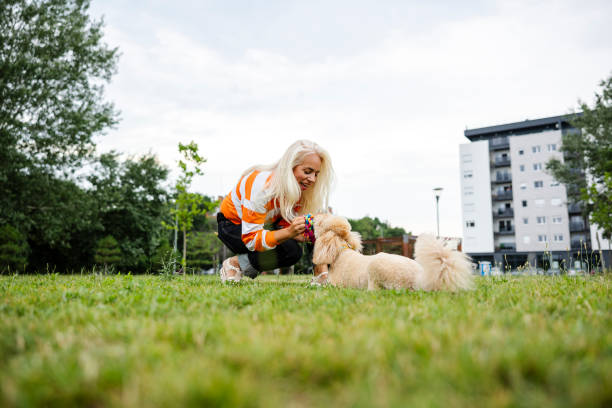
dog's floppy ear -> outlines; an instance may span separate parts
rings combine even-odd
[[[358,232],[352,231],[350,231],[347,235],[346,240],[351,247],[353,249],[356,251],[361,253],[362,249],[363,249],[361,240],[361,236]]]
[[[333,231],[327,231],[317,238],[314,246],[313,257],[313,262],[315,265],[328,264],[334,263],[342,248],[342,241]]]
[[[329,230],[329,226],[328,226],[326,221],[328,220],[330,216],[329,214],[322,213],[320,214],[316,214],[314,217],[314,229],[315,237],[318,239],[319,236],[324,234],[325,232]]]
[[[344,218],[340,217],[336,217],[334,221],[334,225],[333,229],[340,237],[346,241],[350,247],[360,253],[362,249],[361,236],[358,232],[351,231],[351,226],[349,222]]]

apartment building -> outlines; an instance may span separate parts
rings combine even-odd
[[[545,171],[546,163],[553,157],[562,159],[561,146],[562,135],[568,132],[580,132],[568,123],[565,116],[545,118],[482,128],[465,130],[464,135],[471,142],[460,145],[460,173],[462,200],[463,230],[463,250],[476,261],[489,261],[504,268],[515,268],[528,262],[531,266],[547,268],[553,266],[571,268],[579,261],[592,263],[598,255],[592,251],[592,231],[587,221],[582,215],[580,204],[568,204],[566,188]]]

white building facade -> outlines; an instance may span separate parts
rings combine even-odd
[[[507,271],[528,264],[537,268],[557,267],[570,269],[575,266],[577,261],[594,263],[593,249],[591,235],[594,233],[582,215],[580,205],[568,203],[566,188],[545,171],[547,162],[552,158],[564,159],[560,150],[563,133],[579,131],[569,124],[566,117],[560,116],[468,130],[464,134],[471,142],[460,145],[460,176],[462,200],[463,230],[463,250],[476,261],[490,261]],[[606,249],[604,256],[609,266],[610,250]]]

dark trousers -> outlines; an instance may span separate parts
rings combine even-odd
[[[285,241],[278,245],[273,249],[261,252],[247,250],[248,249],[242,240],[242,226],[239,224],[235,224],[229,220],[220,212],[217,214],[218,230],[218,237],[234,254],[247,254],[250,263],[259,272],[292,266],[298,262],[302,256],[302,250],[301,245],[298,241],[291,239]],[[308,253],[312,255],[312,245],[307,245]],[[258,274],[253,275],[248,274],[246,275],[254,279]]]

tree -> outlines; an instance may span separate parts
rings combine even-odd
[[[0,192],[0,223],[13,225],[26,234],[32,248],[31,259],[41,263],[48,261],[66,263],[75,257],[74,245],[83,243],[80,237],[86,236],[92,226],[92,204],[85,193],[75,182],[74,172],[93,154],[95,146],[93,137],[117,123],[118,115],[112,104],[103,100],[104,84],[109,81],[114,72],[118,56],[117,49],[112,49],[102,42],[102,21],[91,21],[87,14],[89,0],[2,0],[0,4]]]
[[[23,270],[27,264],[27,257],[29,249],[25,236],[15,228],[9,225],[0,226],[0,272],[11,271],[16,271]]]
[[[121,250],[117,241],[113,236],[109,235],[99,241],[96,249],[94,257],[96,264],[104,266],[105,272],[109,265],[114,266],[118,265],[121,261]]]
[[[348,220],[351,225],[352,230],[360,233],[363,240],[369,240],[381,237],[394,237],[401,236],[407,232],[401,227],[392,227],[386,222],[381,221],[377,217],[373,218],[366,216],[359,219],[350,219]]]
[[[116,236],[123,255],[121,267],[141,272],[152,269],[156,249],[167,238],[161,224],[162,220],[169,221],[168,212],[168,193],[164,185],[168,175],[168,169],[161,165],[151,153],[138,158],[129,158],[122,162],[115,151],[100,155],[94,172],[87,177],[91,185],[90,194],[96,204],[96,216],[100,224],[99,233]]]
[[[25,207],[20,209],[24,219],[20,227],[26,232],[31,249],[29,264],[29,268],[33,270],[44,270],[50,265],[57,267],[61,270],[76,269],[85,264],[91,264],[96,241],[96,232],[101,229],[96,209],[96,204],[90,195],[73,181],[47,176],[32,181],[31,185],[27,186],[27,192],[32,195],[25,203]]]
[[[181,231],[183,244],[182,253],[182,269],[186,271],[187,245],[188,232],[193,228],[194,217],[204,214],[213,209],[219,204],[216,202],[206,202],[203,196],[197,193],[192,193],[188,191],[195,175],[202,175],[203,173],[200,168],[207,160],[198,154],[198,146],[194,141],[186,145],[179,143],[178,147],[183,159],[178,162],[181,173],[175,185],[176,191],[176,205],[171,211],[176,220],[176,224],[173,226],[165,225],[169,228]]]
[[[1,151],[0,162],[14,170],[35,168],[44,171],[62,170],[67,167],[73,169],[94,150],[92,136],[115,124],[117,115],[112,104],[103,101],[103,81],[109,81],[114,72],[117,59],[117,49],[109,49],[102,41],[102,21],[91,21],[87,14],[89,0],[57,0],[47,1],[25,0],[3,0],[0,4],[0,124]]]
[[[564,154],[563,161],[554,158],[547,163],[546,168],[555,178],[567,186],[568,198],[573,202],[583,201],[584,205],[585,215],[589,216],[591,222],[603,230],[603,236],[612,238],[612,180],[612,75],[607,79],[601,82],[601,93],[595,93],[595,102],[592,108],[580,100],[581,115],[574,115],[571,119],[571,124],[582,132],[569,132],[563,135],[561,150]]]

